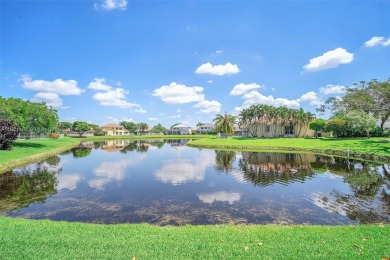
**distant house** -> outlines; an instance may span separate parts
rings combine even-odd
[[[192,134],[192,130],[191,127],[183,124],[179,124],[171,128],[172,129],[167,129],[167,134],[170,135],[181,135]]]
[[[248,129],[246,128],[241,128],[237,125],[235,125],[234,128],[234,135],[237,136],[248,136],[250,135]]]
[[[315,134],[314,130],[309,129],[308,124],[273,124],[271,123],[267,124],[261,123],[257,123],[249,126],[249,135],[253,134],[254,136],[261,137],[297,137],[314,136]]]
[[[211,131],[215,130],[215,125],[211,123],[204,123],[196,129],[196,133],[199,134],[203,134],[208,132]]]
[[[117,124],[107,124],[103,126],[102,125],[101,129],[105,134],[107,136],[114,136],[129,135],[129,131],[122,126]]]

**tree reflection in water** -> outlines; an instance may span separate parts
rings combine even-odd
[[[315,155],[300,154],[268,153],[242,152],[242,157],[239,161],[239,166],[243,174],[244,179],[256,186],[267,186],[276,183],[288,184],[288,183],[296,181],[302,181],[307,177],[312,176],[314,173],[310,166],[310,161],[315,159]]]
[[[56,193],[57,180],[56,176],[61,170],[61,168],[46,168],[42,162],[40,164],[36,164],[36,168],[31,170],[27,169],[23,169],[19,174],[12,171],[0,175],[0,212],[6,213],[18,208],[25,207],[33,203],[46,201],[45,200],[48,196]],[[51,166],[58,166],[60,157],[55,156],[47,159],[46,162]]]
[[[236,152],[232,151],[226,151],[216,150],[215,153],[216,154],[215,158],[216,162],[216,166],[217,170],[226,172],[227,173],[234,168],[232,166],[236,159]]]

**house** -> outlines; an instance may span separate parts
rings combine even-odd
[[[216,130],[215,129],[215,125],[211,123],[203,123],[203,124],[199,126],[196,130],[196,133],[199,134],[204,134],[210,131]]]
[[[183,124],[180,124],[175,126],[170,129],[167,129],[167,135],[181,135],[192,134],[192,130],[191,127]]]
[[[267,123],[269,124],[261,123],[257,123],[255,124],[249,125],[248,130],[249,132],[249,136],[266,137],[302,137],[311,136],[311,137],[315,136],[315,131],[310,129],[308,124],[281,124]]]
[[[250,135],[247,128],[243,127],[241,129],[238,125],[234,125],[234,135],[237,136],[250,136]]]
[[[117,124],[107,124],[103,126],[102,125],[101,129],[105,134],[107,136],[114,136],[129,135],[129,131],[122,126]]]

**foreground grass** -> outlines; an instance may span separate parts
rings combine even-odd
[[[348,226],[260,226],[256,225],[244,226],[227,225],[205,226],[161,227],[144,224],[99,225],[76,223],[28,220],[0,217],[0,259],[101,259],[154,259],[323,259],[327,258],[338,259],[381,259],[385,257],[390,257],[390,225]]]
[[[349,149],[351,157],[356,157],[370,159],[377,159],[386,161],[390,161],[390,142],[385,142],[387,138],[358,138],[344,139],[322,138],[314,139],[316,138],[236,138],[212,138],[190,141],[189,146],[214,148],[235,149],[269,150],[287,150],[304,151],[327,154],[345,155],[348,149]]]

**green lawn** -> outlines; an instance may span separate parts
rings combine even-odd
[[[12,150],[0,150],[0,173],[11,167],[15,167],[41,159],[51,156],[70,149],[80,143],[80,139],[66,138],[52,139],[46,138],[41,139],[27,140],[17,140],[14,144]]]
[[[99,225],[75,223],[29,220],[0,217],[0,253],[1,259],[142,259],[360,259],[381,259],[385,257],[390,257],[390,225],[346,226],[304,226],[214,225],[206,226],[160,227],[143,224]]]
[[[190,142],[189,145],[199,147],[234,149],[268,150],[288,150],[305,151],[319,153],[326,153],[338,155],[345,155],[349,148],[352,157],[359,157],[369,159],[390,160],[390,142],[386,142],[389,138],[358,138],[344,139],[322,138],[315,139],[315,138],[236,138],[212,138],[196,140]]]

